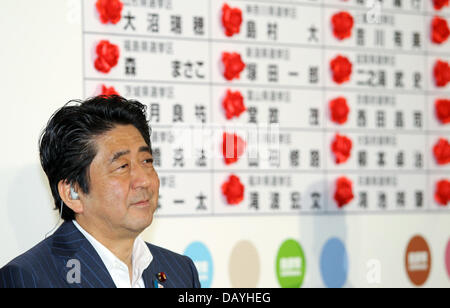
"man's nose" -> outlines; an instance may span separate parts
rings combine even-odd
[[[151,176],[149,171],[139,164],[135,164],[133,170],[132,168],[131,177],[131,184],[133,189],[144,188],[150,187],[149,186],[151,182]]]

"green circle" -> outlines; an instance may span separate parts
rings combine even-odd
[[[283,288],[300,288],[303,283],[306,271],[306,261],[303,250],[300,244],[296,240],[290,239],[284,242],[281,246],[278,252],[276,263],[276,271],[279,284]]]

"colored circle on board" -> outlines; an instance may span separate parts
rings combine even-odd
[[[421,236],[417,235],[412,238],[409,243],[406,250],[405,255],[405,266],[407,274],[410,280],[414,285],[419,286],[424,285],[428,278],[431,270],[431,253],[427,241]]]
[[[450,279],[450,239],[447,245],[445,256],[445,263],[447,271],[449,277]]]
[[[256,288],[259,282],[261,269],[260,264],[260,260],[258,252],[255,246],[251,242],[247,241],[241,241],[236,244],[233,249],[230,257],[229,266],[229,271],[231,284],[233,288]]]
[[[344,244],[338,238],[332,238],[327,241],[322,250],[320,261],[321,276],[326,287],[331,288],[342,288],[345,284],[347,280],[349,267],[348,258],[347,252]]]
[[[283,288],[300,288],[304,280],[305,275],[306,271],[306,262],[303,250],[300,244],[296,240],[290,239],[284,242],[281,246],[279,250],[277,255],[276,266],[276,271],[279,284]]]
[[[192,259],[197,269],[199,276],[199,278],[202,288],[210,288],[212,283],[213,277],[213,269],[214,269],[212,257],[210,252],[208,248],[203,243],[199,242],[193,242],[185,250],[184,254]]]

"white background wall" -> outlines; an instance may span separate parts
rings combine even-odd
[[[2,0],[0,4],[0,68],[1,72],[0,83],[2,108],[0,126],[1,153],[0,174],[0,241],[1,245],[0,266],[4,264],[17,254],[25,251],[42,239],[56,222],[56,212],[51,211],[51,195],[45,175],[40,167],[38,151],[38,141],[40,133],[53,112],[70,98],[80,98],[82,94],[82,71],[80,18],[75,15],[70,1],[50,0],[31,1],[27,0]]]
[[[38,138],[50,115],[68,100],[82,97],[82,41],[80,8],[77,0],[0,0],[0,102],[1,106],[0,135],[0,266],[4,265],[14,257],[38,243],[57,221],[57,214],[52,209],[52,202],[47,180],[40,166],[38,154]],[[390,215],[309,216],[295,217],[183,218],[157,218],[154,223],[143,235],[146,240],[181,253],[190,242],[200,240],[210,248],[214,262],[214,274],[213,287],[231,287],[228,270],[229,258],[234,244],[240,240],[249,240],[257,247],[261,265],[261,274],[258,287],[277,287],[275,268],[276,254],[281,243],[288,238],[293,238],[301,242],[307,258],[307,273],[304,287],[323,287],[318,264],[322,247],[330,237],[338,237],[345,242],[349,254],[350,268],[347,286],[377,287],[382,286],[410,286],[404,267],[404,251],[410,238],[417,233],[425,237],[430,245],[433,260],[431,274],[426,286],[439,286],[450,287],[450,281],[445,269],[444,261],[445,247],[449,239],[450,231],[449,214],[394,214]],[[373,285],[367,282],[367,262],[374,258],[381,262],[381,283]]]

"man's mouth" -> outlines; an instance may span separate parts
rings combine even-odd
[[[144,200],[134,203],[131,204],[131,206],[137,207],[141,208],[150,206],[150,201],[151,200],[148,199]]]

